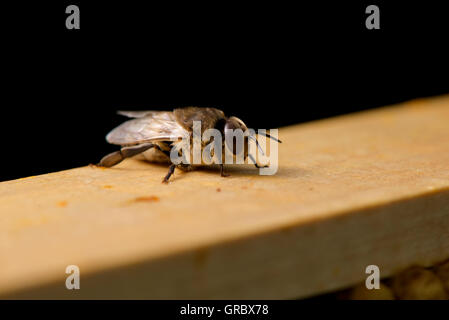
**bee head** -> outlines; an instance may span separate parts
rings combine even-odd
[[[231,149],[234,155],[240,154],[243,151],[244,153],[245,160],[247,155],[248,149],[248,138],[244,136],[243,146],[239,146],[237,144],[237,140],[234,134],[235,131],[240,129],[244,134],[248,129],[243,121],[236,117],[232,116],[227,119],[224,125],[224,134],[227,145],[230,151]],[[232,142],[232,146],[228,145]]]
[[[229,118],[226,121],[224,128],[225,133],[226,135],[226,131],[233,130],[241,129],[244,133],[247,129],[248,130],[247,126],[245,125],[243,121],[236,117],[233,116]]]
[[[242,150],[242,148],[236,148],[236,139],[233,135],[233,131],[240,129],[244,134],[248,129],[243,121],[236,117],[232,116],[225,121],[223,130],[226,139],[226,143],[229,144],[231,140],[233,144],[232,150],[234,155],[239,154]],[[249,139],[253,140],[256,144],[259,149],[263,154],[264,152],[258,142],[257,138],[253,135],[245,135],[243,149],[245,160],[248,154],[248,147]],[[282,142],[278,139],[265,132],[260,132],[257,134],[260,134],[279,143]],[[228,145],[229,149],[232,146]]]

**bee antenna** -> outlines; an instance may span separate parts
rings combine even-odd
[[[273,137],[269,134],[265,132],[264,133],[260,132],[257,133],[260,134],[273,140],[279,143],[281,143],[283,142],[278,139],[274,137]]]
[[[247,137],[255,142],[258,148],[262,154],[262,155],[266,155],[265,154],[263,150],[258,142],[258,141],[254,136],[250,135]]]

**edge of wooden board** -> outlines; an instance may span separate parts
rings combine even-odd
[[[430,266],[449,257],[449,190],[441,190],[373,207],[368,207],[338,215],[326,220],[294,225],[243,237],[226,243],[219,243],[160,258],[93,273],[82,277],[81,290],[66,290],[65,279],[42,286],[0,295],[4,299],[215,299],[280,299],[303,298],[344,288],[364,281],[368,275],[364,272],[368,265],[378,265],[382,279],[412,265]],[[364,228],[353,228],[361,223],[369,225],[372,232],[366,233]],[[432,208],[426,215],[418,214],[425,207]],[[397,224],[397,218],[404,223]]]

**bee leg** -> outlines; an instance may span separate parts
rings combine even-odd
[[[132,157],[149,149],[156,146],[157,145],[150,143],[146,143],[148,144],[143,144],[135,146],[125,147],[121,148],[121,150],[111,153],[107,155],[100,160],[99,166],[107,167],[111,167],[121,162],[126,158]]]
[[[167,174],[164,178],[162,182],[164,183],[168,183],[168,181],[172,174],[174,173],[176,166],[175,164],[171,164],[169,168],[169,170]]]
[[[252,161],[253,162],[254,162],[255,167],[258,168],[265,168],[270,166],[268,165],[262,166],[258,165],[256,161],[252,155],[250,154],[248,154],[248,156]]]
[[[229,174],[225,174],[224,171],[224,164],[220,164],[220,172],[222,177],[228,177],[231,175]]]

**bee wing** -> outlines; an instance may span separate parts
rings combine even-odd
[[[133,119],[129,120],[112,130],[106,137],[106,139],[109,143],[123,146],[132,145],[155,141],[175,141],[181,139],[189,134],[182,126],[178,124],[171,112],[163,112],[147,111],[146,115]],[[137,114],[131,112],[127,114]]]
[[[172,112],[168,111],[118,111],[117,114],[125,116],[129,118],[142,118],[148,116],[156,119],[171,120],[175,120],[175,119]]]

